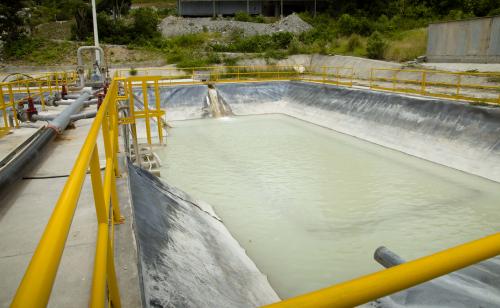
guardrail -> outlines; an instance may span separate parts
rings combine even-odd
[[[230,82],[284,80],[306,80],[348,86],[353,86],[353,67],[336,67],[332,66],[310,67],[299,65],[266,65],[264,66],[214,66],[200,67],[178,68],[154,68],[130,70],[120,69],[115,71],[116,76],[124,77],[143,76],[161,76],[160,85],[199,84],[209,82]]]
[[[123,219],[120,213],[115,178],[119,173],[117,161],[118,139],[118,121],[116,103],[118,92],[117,82],[113,81],[90,129],[69,177],[54,209],[40,241],[22,280],[12,303],[12,307],[43,307],[47,305],[68,235],[88,167],[89,168],[97,216],[98,227],[90,303],[91,307],[103,307],[106,300],[111,307],[121,307],[114,264],[113,242],[114,234],[113,223],[122,223]],[[103,180],[101,174],[97,142],[99,131],[102,131],[106,161]]]
[[[21,102],[25,102],[27,98],[39,98],[42,110],[46,109],[46,94],[51,95],[55,92],[59,92],[62,85],[69,85],[76,82],[77,76],[77,72],[58,72],[44,73],[33,76],[29,76],[21,74],[16,74],[9,76],[12,81],[0,82],[0,110],[4,125],[0,125],[0,137],[8,133],[14,128],[20,127],[17,117],[16,105]],[[11,123],[8,118],[8,113],[12,113],[13,122]]]
[[[484,102],[500,104],[500,74],[492,73],[456,72],[426,70],[404,69],[372,68],[370,76],[370,88],[374,90],[383,90],[395,92],[409,93],[442,98],[464,100],[476,102]],[[467,90],[476,90],[476,93],[468,93]],[[477,91],[481,91],[479,97]]]
[[[131,72],[140,76],[163,76],[160,85],[196,84],[210,82],[230,82],[284,80],[300,80],[326,83],[347,86],[357,85],[368,86],[371,90],[376,90],[423,95],[433,97],[500,104],[500,74],[494,73],[454,72],[431,70],[409,69],[375,68],[370,69],[370,76],[365,79],[360,78],[352,67],[324,66],[280,65],[268,65],[264,66],[216,66],[181,68],[156,68],[129,70],[121,69],[116,71],[116,76],[130,76]]]

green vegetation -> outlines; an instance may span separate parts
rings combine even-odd
[[[266,21],[266,19],[261,15],[253,16],[245,12],[236,12],[234,18],[235,21],[249,22],[260,23],[265,23]]]
[[[269,35],[245,36],[240,30],[226,34],[210,33],[206,27],[202,33],[163,38],[156,28],[161,18],[176,14],[176,0],[96,0],[100,40],[104,43],[125,45],[139,52],[160,54],[170,63],[177,63],[179,67],[204,66],[216,64],[234,65],[239,57],[263,57],[270,61],[274,59],[282,59],[290,55],[303,53],[336,54],[359,56],[397,61],[408,61],[425,53],[426,43],[426,27],[429,22],[440,20],[454,20],[473,17],[500,14],[500,0],[373,0],[369,2],[358,0],[330,0],[328,8],[315,17],[305,11],[300,17],[312,25],[313,29],[299,35],[280,32]],[[60,53],[72,53],[76,45],[68,42],[50,41],[55,37],[67,37],[67,29],[72,25],[71,35],[73,40],[92,42],[92,22],[89,1],[81,0],[33,0],[27,1],[5,0],[0,3],[1,19],[0,17],[1,40],[5,41],[3,55],[7,61],[23,60],[44,64],[53,63],[65,58]],[[62,20],[68,21],[58,36],[43,34],[47,28],[38,25]],[[273,22],[275,18],[250,15],[244,12],[237,12],[233,20],[251,22]],[[226,53],[246,53],[237,57]],[[131,10],[131,4],[140,8]]]
[[[376,59],[383,59],[385,51],[387,47],[387,44],[380,33],[376,31],[372,33],[368,39],[367,44],[367,55],[369,58]]]
[[[74,54],[74,43],[66,41],[55,42],[45,39],[40,39],[24,38],[26,39],[12,41],[4,51],[4,56],[6,60],[16,61],[22,59],[29,62],[45,65],[55,63],[62,60],[68,53]]]

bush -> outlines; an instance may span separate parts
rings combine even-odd
[[[368,38],[367,45],[367,55],[369,58],[376,59],[383,59],[384,53],[387,47],[387,44],[380,33],[376,31],[372,33],[372,35]]]
[[[237,21],[247,22],[251,21],[251,17],[248,13],[240,11],[239,11],[235,13],[234,20]]]
[[[279,60],[284,59],[287,57],[287,53],[286,51],[274,50],[269,50],[264,53],[264,58],[269,59],[274,59]]]
[[[129,75],[132,76],[136,76],[138,73],[137,69],[133,68],[132,67],[129,71]]]
[[[342,14],[338,21],[338,29],[339,33],[346,36],[356,32],[356,21],[353,17],[348,14]]]
[[[159,33],[157,29],[158,21],[158,16],[155,10],[151,8],[139,8],[134,10],[132,14],[134,20],[133,24],[134,32],[136,37],[151,38],[158,35]]]
[[[352,34],[349,39],[347,43],[347,51],[352,52],[356,49],[361,47],[362,45],[360,36],[356,34]]]

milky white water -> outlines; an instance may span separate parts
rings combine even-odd
[[[168,140],[168,146],[159,153],[164,165],[161,174],[171,184],[212,205],[233,235],[241,244],[281,297],[286,298],[382,269],[373,259],[373,252],[380,244],[388,247],[406,259],[411,259],[498,231],[500,224],[500,184],[467,174],[385,148],[308,123],[282,115],[264,115],[174,122]]]

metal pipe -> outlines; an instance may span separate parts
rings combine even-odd
[[[94,105],[97,104],[98,99],[91,99],[89,100],[84,102],[84,106],[87,107],[90,105]],[[60,105],[71,105],[76,100],[63,100],[56,102]]]
[[[387,248],[383,246],[379,246],[381,247],[377,248],[374,254],[374,259],[380,264],[387,268],[388,268],[405,263],[406,261],[396,254]]]
[[[70,118],[71,121],[76,121],[78,120],[92,118],[96,116],[97,112],[93,111],[94,112],[80,113],[71,115]],[[59,114],[51,115],[39,115],[37,114],[32,116],[33,121],[51,121],[55,119],[58,115]]]
[[[71,120],[71,116],[80,111],[84,103],[90,96],[90,91],[86,89],[82,91],[82,95],[71,105],[64,109],[55,119],[51,120],[47,126],[34,138],[32,142],[27,145],[8,161],[4,162],[4,165],[0,167],[0,195],[13,183],[22,177],[29,168],[34,165],[41,155],[43,150],[54,138],[57,134],[63,132]]]
[[[67,126],[71,120],[70,116],[78,112],[84,107],[84,103],[90,98],[91,94],[90,89],[85,89],[81,91],[82,95],[73,103],[66,108],[53,120],[49,122],[48,127],[54,128],[58,133],[62,133]]]
[[[22,177],[27,170],[34,165],[41,155],[43,148],[53,140],[56,135],[56,130],[47,127],[42,129],[41,133],[21,152],[0,169],[0,194],[7,192],[7,188],[13,183]]]

